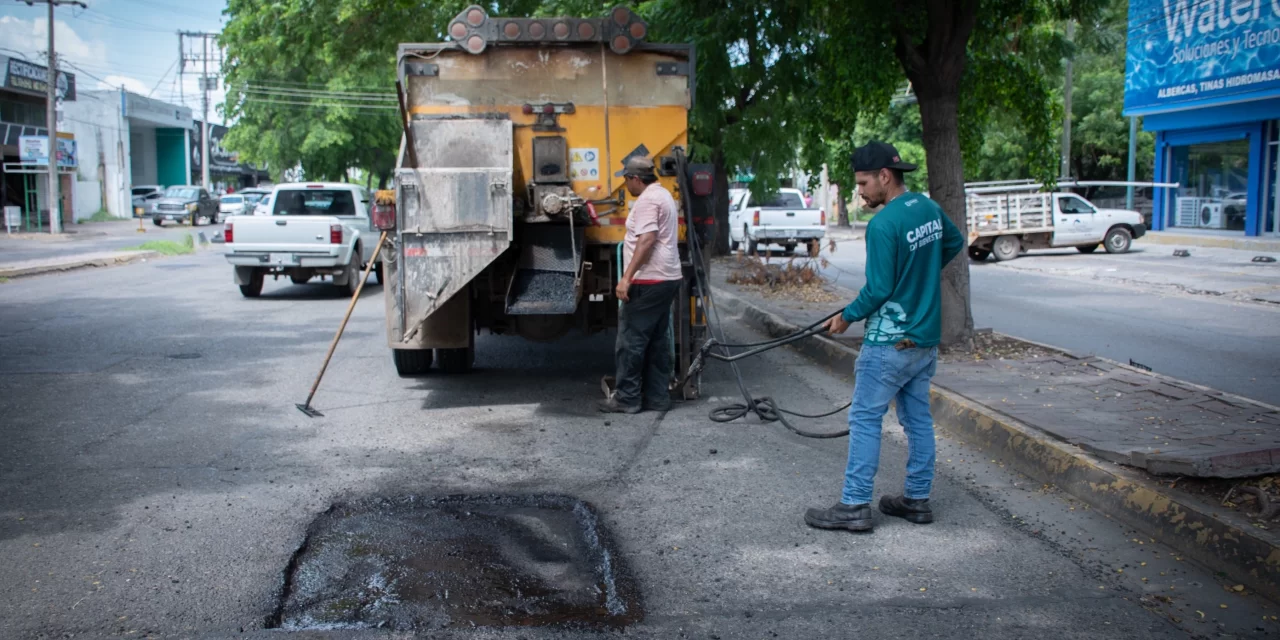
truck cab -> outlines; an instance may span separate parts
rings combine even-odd
[[[1011,260],[1027,250],[1053,248],[1074,247],[1082,253],[1093,253],[1100,245],[1109,253],[1123,253],[1128,251],[1133,240],[1144,236],[1147,230],[1141,213],[1122,209],[1099,208],[1080,195],[1069,192],[1047,193],[1005,193],[985,195],[970,194],[967,200],[969,243],[969,256],[977,262],[992,256],[998,261]]]

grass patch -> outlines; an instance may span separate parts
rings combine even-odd
[[[149,241],[139,245],[122,249],[126,251],[154,251],[169,256],[189,254],[194,252],[194,240],[192,235],[186,235],[182,242],[178,242],[167,240],[157,240]]]
[[[10,281],[8,277],[0,277],[0,284],[6,284]]]
[[[80,220],[78,223],[94,223],[114,221],[121,219],[113,216],[107,209],[103,208],[95,212],[91,217]]]

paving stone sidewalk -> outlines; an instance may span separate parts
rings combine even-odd
[[[941,363],[935,384],[1052,436],[1108,460],[1162,475],[1210,477],[1241,477],[1280,472],[1280,409],[1254,401],[1092,356],[1049,350],[1049,356]],[[857,293],[834,285],[827,285],[837,301],[816,304],[782,296],[765,295],[758,289],[727,284],[728,263],[718,263],[712,268],[714,287],[728,289],[752,305],[804,327],[851,300]],[[846,336],[861,336],[861,324],[851,327]]]

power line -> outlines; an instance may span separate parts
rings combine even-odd
[[[283,105],[300,106],[318,108],[337,108],[357,110],[397,110],[400,108],[395,105],[385,105],[329,103],[307,102],[280,100],[260,98],[245,98],[244,103],[249,104],[262,104]]]
[[[172,71],[179,61],[175,59],[174,63],[172,63],[168,70],[161,77],[155,84],[152,89],[148,94],[147,97],[151,97],[155,92],[163,81],[166,76]]]
[[[398,100],[394,93],[382,94],[352,93],[336,92],[310,91],[264,87],[253,85],[235,87],[242,92],[252,94],[260,94],[284,97],[307,98],[327,98],[348,99],[355,102],[385,103],[389,102],[394,103]]]

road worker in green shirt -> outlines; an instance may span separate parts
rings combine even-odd
[[[866,283],[855,300],[826,324],[831,335],[841,334],[853,323],[865,320],[864,342],[856,364],[856,380],[849,416],[850,432],[849,453],[841,501],[828,509],[808,509],[804,520],[816,528],[871,532],[873,525],[871,502],[880,452],[882,422],[890,402],[896,400],[898,420],[906,432],[909,446],[904,494],[881,496],[879,512],[923,525],[934,521],[929,501],[935,463],[934,427],[930,411],[930,381],[935,372],[941,324],[941,269],[965,248],[964,237],[934,200],[905,189],[903,174],[917,167],[902,161],[894,146],[874,141],[856,149],[851,159],[859,192],[869,207],[884,206],[871,220],[867,229]]]

